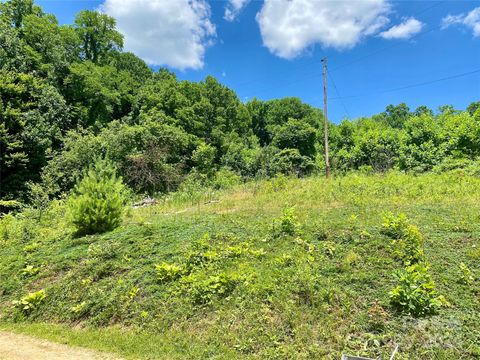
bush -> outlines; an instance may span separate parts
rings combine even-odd
[[[96,162],[94,166],[90,168],[82,180],[78,183],[68,201],[68,207],[71,220],[79,234],[91,234],[104,232],[112,230],[120,225],[125,197],[125,188],[122,182],[121,178],[116,177],[114,168],[111,164],[103,160]]]
[[[170,264],[163,262],[163,263],[155,265],[155,269],[158,281],[162,283],[174,280],[178,278],[183,274],[185,273],[184,268],[178,265],[174,264]]]
[[[424,264],[415,264],[398,271],[394,274],[398,284],[389,294],[390,298],[390,302],[395,309],[402,313],[414,316],[423,316],[436,313],[439,308],[446,302],[442,296],[437,296],[435,289],[435,285],[428,272],[428,267]]]
[[[221,274],[209,276],[205,278],[197,274],[193,275],[189,275],[186,279],[187,288],[186,290],[194,303],[200,305],[210,303],[215,297],[222,298],[229,296],[236,287],[238,280],[236,277],[223,273],[219,273]]]
[[[417,263],[424,261],[424,253],[423,249],[424,245],[424,240],[422,235],[417,227],[412,225],[410,225],[403,231],[404,233],[401,239],[395,241],[397,248],[396,252],[399,257],[403,261],[405,265],[409,265]]]
[[[402,238],[405,232],[409,225],[408,219],[405,214],[401,213],[396,216],[390,212],[384,216],[382,227],[382,233],[394,239],[398,239]]]
[[[278,235],[292,236],[296,234],[298,225],[297,222],[297,218],[295,214],[295,207],[283,207],[282,213],[282,217],[279,219],[277,221],[279,225],[278,231]]]
[[[39,306],[41,302],[45,299],[46,295],[44,289],[36,292],[28,294],[19,300],[13,301],[13,306],[21,311],[24,315],[28,315]]]

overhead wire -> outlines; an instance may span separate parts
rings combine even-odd
[[[396,88],[380,91],[363,94],[353,95],[342,97],[330,98],[330,100],[339,100],[355,98],[381,94],[391,92],[399,91],[412,88],[428,85],[434,83],[440,82],[462,77],[475,74],[480,72],[480,68],[474,70],[441,78],[423,82],[404,86]]]
[[[345,114],[348,117],[346,118],[351,118],[351,117],[344,102],[342,97],[341,96],[337,86],[329,70],[327,68],[327,73],[334,87],[336,94],[337,92],[338,99],[339,99],[344,110]]]

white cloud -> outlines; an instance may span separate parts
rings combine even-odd
[[[449,15],[445,17],[442,21],[442,28],[444,29],[454,24],[461,24],[471,29],[473,32],[474,37],[480,37],[480,7],[476,7],[467,14],[453,15]]]
[[[243,8],[247,5],[250,0],[228,0],[228,2],[225,8],[225,10],[224,19],[228,21],[233,21],[239,14]]]
[[[391,8],[386,0],[363,0],[359,1],[331,0],[265,0],[262,8],[257,17],[264,45],[273,53],[284,58],[293,58],[301,54],[305,49],[314,44],[318,43],[326,47],[333,47],[339,49],[350,48],[354,46],[366,36],[373,35],[389,22],[386,16]]]
[[[210,8],[206,0],[105,0],[100,10],[115,18],[119,30],[125,37],[125,49],[134,53],[151,65],[166,65],[183,70],[189,68],[198,69],[203,67],[203,60],[206,48],[210,45],[216,33],[215,27],[210,20]]]
[[[380,33],[379,36],[386,39],[408,39],[421,31],[423,27],[423,23],[414,18],[409,18],[400,24],[396,25],[385,31]]]

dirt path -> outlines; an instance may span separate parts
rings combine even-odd
[[[0,360],[121,360],[121,359],[108,354],[101,353],[86,349],[80,348],[73,348],[68,346],[47,341],[27,336],[0,331]]]

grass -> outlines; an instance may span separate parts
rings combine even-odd
[[[422,358],[455,359],[480,358],[480,179],[459,173],[413,176],[396,173],[383,175],[352,174],[330,180],[320,178],[294,179],[279,178],[244,185],[219,193],[175,194],[156,206],[128,211],[121,228],[102,235],[74,237],[73,231],[64,220],[64,205],[55,202],[39,221],[36,211],[30,210],[15,218],[8,216],[0,221],[0,300],[2,328],[115,353],[128,358],[162,359],[207,358],[236,359],[240,358],[295,359],[325,358],[338,359],[342,352],[372,357],[388,357],[397,343],[401,347],[396,359]],[[403,266],[395,258],[392,241],[381,232],[383,217],[387,211],[406,214],[425,236],[425,253],[437,291],[451,303],[436,315],[416,318],[397,314],[389,303],[388,293],[395,285],[392,273]],[[27,314],[11,306],[11,302],[44,288],[46,298]],[[472,272],[473,283],[462,282],[461,262]],[[285,218],[294,225],[294,234],[283,231]],[[160,276],[155,266],[163,263],[177,265],[165,268]]]

